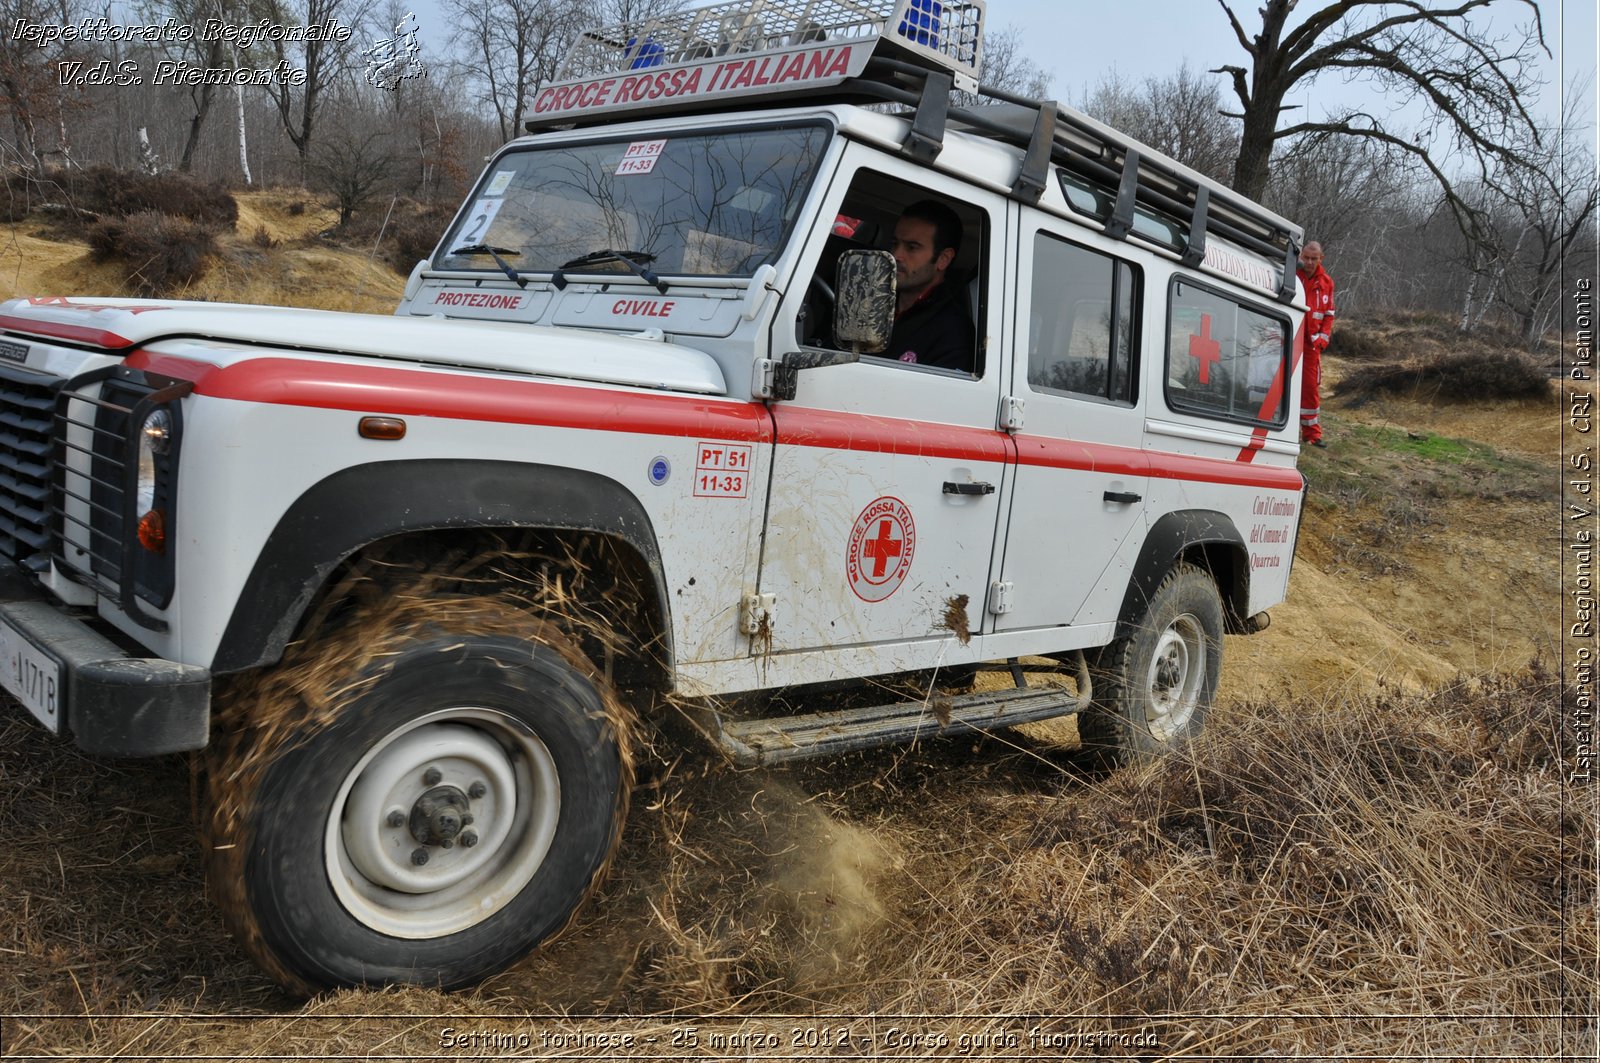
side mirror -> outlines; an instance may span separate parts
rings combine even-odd
[[[838,343],[858,353],[875,353],[887,347],[894,323],[897,267],[893,256],[889,251],[866,250],[850,250],[843,253],[838,261],[834,326],[834,337]]]

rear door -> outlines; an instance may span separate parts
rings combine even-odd
[[[1025,400],[1024,422],[1015,437],[1018,464],[1000,578],[1010,585],[1010,609],[996,617],[995,630],[1011,631],[1113,620],[1124,588],[1136,529],[1142,527],[1149,463],[1143,448],[1138,363],[1145,277],[1134,263],[1092,245],[1083,230],[1061,220],[1023,210],[1018,241],[1016,355],[1011,370],[1010,393]]]

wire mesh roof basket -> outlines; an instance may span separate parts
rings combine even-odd
[[[586,30],[575,40],[555,78],[557,82],[594,78],[837,42],[881,43],[917,61],[952,72],[958,87],[976,88],[980,65],[983,0],[733,0],[704,7],[663,14],[639,21]]]

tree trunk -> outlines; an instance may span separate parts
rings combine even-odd
[[[202,86],[199,100],[196,105],[195,113],[189,124],[189,129],[178,167],[178,171],[186,173],[191,171],[194,155],[198,147],[202,128],[213,101],[214,86]]]
[[[252,177],[248,160],[244,99],[241,85],[236,84],[237,126],[238,133],[239,159],[244,182],[248,186],[252,184]]]
[[[146,173],[153,175],[160,171],[159,158],[154,152],[150,145],[146,127],[141,126],[138,130],[138,137],[140,148],[141,164]]]
[[[1255,106],[1246,114],[1241,133],[1240,147],[1233,178],[1233,188],[1242,195],[1257,201],[1262,199],[1269,178],[1271,157],[1276,136],[1277,105],[1270,108]]]

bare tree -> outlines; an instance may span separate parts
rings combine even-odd
[[[233,15],[244,10],[242,6],[222,0],[140,0],[135,9],[140,19],[148,25],[161,25],[168,18],[195,28],[197,32],[185,40],[163,37],[156,44],[161,57],[202,68],[223,67],[231,49],[221,38],[207,41],[199,30],[208,18],[214,17],[230,23],[243,21]],[[210,83],[188,86],[184,89],[189,99],[191,112],[177,170],[190,173],[206,120],[216,99],[217,86]]]
[[[1238,137],[1229,120],[1222,113],[1218,86],[1205,81],[1185,63],[1176,73],[1164,78],[1148,78],[1137,88],[1131,88],[1112,75],[1104,76],[1084,101],[1085,112],[1214,179],[1226,180],[1238,150]]]
[[[1052,76],[1022,53],[1022,33],[1016,26],[1008,26],[999,32],[984,32],[982,56],[982,81],[984,85],[1001,89],[1025,96],[1043,99],[1050,95]]]
[[[1547,330],[1558,320],[1561,307],[1561,276],[1573,253],[1593,254],[1595,222],[1600,202],[1600,182],[1597,178],[1594,155],[1582,137],[1582,102],[1589,96],[1585,86],[1575,86],[1566,94],[1568,103],[1561,125],[1535,137],[1531,131],[1516,152],[1515,161],[1505,166],[1487,182],[1504,203],[1493,246],[1496,253],[1493,294],[1515,318],[1521,340],[1531,348],[1536,347]]]
[[[447,11],[457,24],[456,42],[466,55],[465,68],[471,78],[480,85],[479,99],[493,110],[504,141],[521,134],[524,109],[538,84],[552,77],[562,53],[585,22],[596,16],[578,0],[446,0]]]
[[[274,80],[267,89],[277,109],[283,127],[298,155],[301,181],[307,180],[309,154],[320,110],[332,86],[350,72],[364,50],[356,42],[363,42],[369,8],[365,0],[267,0],[273,13],[273,20],[286,25],[323,26],[335,21],[355,34],[348,42],[322,39],[303,42],[299,59],[306,78],[299,86]],[[280,40],[273,43],[277,61],[290,61],[289,48]]]
[[[64,161],[71,162],[70,147],[67,139],[66,114],[72,108],[60,76],[61,64],[75,62],[85,65],[89,57],[82,46],[54,42],[43,47],[27,35],[26,27],[56,26],[76,22],[83,12],[76,0],[0,0],[0,23],[6,31],[0,37],[0,108],[9,114],[12,125],[12,148],[18,165],[37,174],[43,170],[43,156],[59,153]],[[57,134],[54,148],[47,147],[40,130],[45,123],[55,124]]]
[[[1239,153],[1232,182],[1236,190],[1257,198],[1265,192],[1274,146],[1280,141],[1314,134],[1359,137],[1413,156],[1430,174],[1460,217],[1470,219],[1470,205],[1460,198],[1443,166],[1448,151],[1477,161],[1481,173],[1489,173],[1531,121],[1525,103],[1534,86],[1529,64],[1545,43],[1536,0],[1325,0],[1292,28],[1289,23],[1301,0],[1262,0],[1259,31],[1248,35],[1231,0],[1218,0],[1250,65],[1223,65],[1212,72],[1227,74],[1241,109],[1229,115],[1241,121]],[[1327,74],[1369,80],[1391,105],[1423,100],[1435,118],[1432,134],[1392,130],[1384,117],[1352,109],[1279,126],[1289,94]],[[1493,33],[1474,18],[1521,5],[1531,22],[1511,32]]]
[[[308,163],[309,173],[315,186],[333,195],[339,212],[338,226],[343,229],[355,214],[391,185],[394,159],[386,144],[389,134],[381,130],[360,135],[334,136],[319,144]]]

